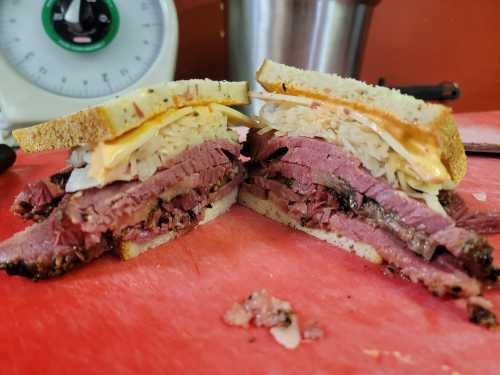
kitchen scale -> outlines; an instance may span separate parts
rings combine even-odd
[[[4,119],[2,127],[7,130],[49,120],[96,104],[141,86],[172,80],[174,74],[178,42],[178,22],[175,6],[172,0],[44,0],[0,0],[0,109]]]

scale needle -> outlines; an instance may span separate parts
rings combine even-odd
[[[81,0],[72,0],[65,14],[64,19],[66,22],[74,24],[79,24],[80,22],[80,14]]]

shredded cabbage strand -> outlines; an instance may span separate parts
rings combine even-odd
[[[451,180],[441,184],[424,183],[419,176],[405,158],[375,131],[359,121],[359,116],[353,116],[354,111],[340,106],[324,105],[314,99],[277,94],[259,93],[252,93],[251,97],[266,101],[259,113],[259,127],[258,134],[264,134],[273,130],[276,136],[282,135],[321,138],[342,148],[357,157],[365,168],[369,170],[374,176],[384,178],[396,189],[408,196],[422,200],[432,209],[443,215],[447,215],[438,198],[439,191],[444,188],[450,189],[454,186]]]

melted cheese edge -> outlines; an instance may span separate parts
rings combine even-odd
[[[315,99],[270,93],[252,93],[251,97],[274,103],[307,107],[314,109],[320,109],[326,112],[338,122],[350,123],[350,126],[361,126],[369,129],[376,134],[405,161],[400,164],[400,169],[410,176],[414,183],[421,186],[426,185],[433,186],[451,183],[451,177],[441,159],[441,150],[437,138],[430,129],[411,124],[400,125],[394,122],[383,122],[374,116],[358,112],[346,107]],[[280,131],[280,124],[266,123],[273,128]],[[328,134],[325,140],[335,142],[335,137],[328,139]]]
[[[267,103],[261,108],[258,134],[264,134],[269,131],[274,131],[275,136],[289,135],[323,139],[326,141],[340,146],[360,159],[362,165],[376,177],[383,177],[396,189],[407,195],[424,201],[430,208],[439,213],[445,215],[437,197],[440,190],[453,188],[455,184],[441,159],[441,150],[437,138],[430,129],[412,124],[401,125],[391,122],[383,122],[379,118],[339,105],[306,97],[269,93],[250,93],[251,97],[263,100]]]
[[[95,181],[95,185],[101,187],[114,181],[128,181],[139,177],[142,181],[154,174],[158,166],[164,161],[174,157],[189,147],[212,139],[226,139],[234,143],[238,143],[238,134],[227,124],[245,124],[249,125],[253,123],[251,119],[237,111],[220,104],[210,104],[205,106],[187,107],[169,110],[146,121],[139,127],[128,132],[115,139],[97,144],[90,152],[90,160],[86,174],[90,181]]]

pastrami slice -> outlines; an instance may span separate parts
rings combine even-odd
[[[492,264],[491,247],[485,238],[470,230],[456,226],[453,218],[435,212],[424,203],[407,196],[391,187],[386,181],[375,177],[352,155],[333,144],[317,139],[283,136],[272,137],[272,132],[261,135],[251,131],[245,151],[254,157],[248,164],[248,176],[241,188],[242,197],[249,194],[261,202],[269,202],[294,222],[296,227],[335,233],[355,241],[372,246],[393,269],[404,277],[423,284],[434,294],[468,298],[481,295],[482,282],[494,282],[498,274]]]
[[[214,203],[222,199],[237,189],[243,177],[243,169],[239,160],[239,145],[223,140],[212,140],[189,148],[170,161],[156,174],[144,181],[115,182],[103,188],[93,188],[75,193],[64,193],[57,205],[44,219],[0,244],[0,267],[6,269],[9,274],[17,274],[36,279],[62,274],[79,264],[88,262],[111,250],[119,251],[121,242],[144,243],[170,231],[181,233],[193,228],[203,220],[205,211]]]

